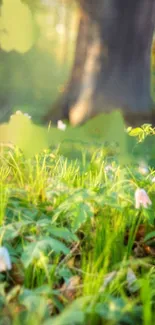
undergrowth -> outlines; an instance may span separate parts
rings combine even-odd
[[[155,230],[155,189],[154,176],[155,172],[153,166],[141,167],[139,162],[126,164],[119,163],[115,150],[108,147],[81,149],[80,155],[73,152],[74,160],[62,154],[61,149],[45,150],[31,159],[26,159],[18,147],[2,147],[0,158],[0,244],[8,249],[12,263],[12,267],[10,271],[0,273],[0,324],[28,325],[70,325],[79,324],[83,325],[116,324],[141,324],[145,325],[154,324],[155,312],[155,271],[154,264],[155,250],[154,246]],[[144,188],[153,203],[148,209],[143,207],[135,209],[135,192],[137,188]],[[130,136],[137,136],[137,148],[147,136],[154,133],[152,128],[129,129]]]

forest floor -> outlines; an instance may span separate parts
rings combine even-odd
[[[3,147],[0,154],[0,245],[8,250],[9,257],[0,252],[0,325],[12,324],[17,325],[62,325],[135,324],[141,324],[145,325],[154,324],[155,313],[155,172],[150,148],[149,163],[145,164],[145,160],[136,162],[122,163],[118,159],[116,146],[112,145],[93,148],[79,148],[77,157],[73,152],[73,147],[70,148],[74,158],[64,156],[59,148],[45,150],[28,159],[24,155],[18,148],[13,146]],[[137,149],[150,135],[154,137],[155,131],[148,125],[144,127],[129,130],[130,135],[135,136]],[[12,260],[9,268],[8,257]]]

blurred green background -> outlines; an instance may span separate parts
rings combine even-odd
[[[14,111],[19,110],[30,114],[35,122],[40,122],[42,117],[49,109],[62,92],[64,85],[68,78],[72,66],[78,23],[78,9],[73,1],[65,0],[38,0],[32,1],[26,0],[22,3],[28,4],[33,16],[33,20],[35,28],[35,36],[33,44],[28,51],[22,53],[17,50],[4,50],[2,45],[0,51],[0,122],[6,121]],[[10,1],[6,10],[8,17],[7,27],[10,23],[10,19],[14,19],[10,3],[14,3],[22,0],[3,0],[0,5],[4,4],[3,1]],[[5,31],[2,20],[3,15],[0,16],[0,44]],[[16,18],[18,31],[20,28],[20,14],[15,7]],[[23,31],[23,38],[27,35]],[[12,25],[15,25],[12,20]]]

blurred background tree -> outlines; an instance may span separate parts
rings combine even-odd
[[[99,113],[121,108],[128,122],[152,122],[154,117],[154,90],[150,82],[154,80],[154,70],[151,74],[151,53],[155,19],[155,0],[95,0],[32,0],[2,0],[1,5],[0,28],[0,76],[1,80],[0,99],[1,108],[0,113],[1,121],[9,117],[11,111],[20,109],[30,114],[36,122],[47,121],[69,118],[72,124],[76,125]]]
[[[74,64],[70,80],[61,99],[55,107],[55,112],[59,113],[59,118],[64,115],[64,117],[69,117],[72,124],[76,125],[101,112],[108,112],[114,109],[122,109],[126,121],[130,124],[140,124],[146,122],[155,122],[153,95],[154,90],[151,84],[152,75],[155,75],[155,71],[151,71],[151,53],[155,22],[155,0],[98,0],[94,1],[90,0],[77,0],[81,8],[81,15]],[[49,113],[47,120],[51,117]]]

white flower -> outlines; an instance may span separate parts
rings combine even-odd
[[[152,203],[148,195],[144,189],[137,189],[135,193],[135,208],[137,209],[141,208],[139,207],[141,206],[145,208],[148,208],[148,205],[151,205]]]
[[[140,164],[138,169],[141,174],[144,175],[148,174],[149,172],[148,166],[142,161]]]
[[[24,116],[29,117],[27,118],[31,119],[31,117],[28,113],[24,113]]]
[[[15,115],[22,115],[22,112],[19,110],[18,109],[15,113]]]
[[[155,175],[152,179],[152,183],[155,183]]]
[[[11,114],[10,119],[14,118],[16,116],[25,116],[30,119],[31,119],[31,117],[28,113],[24,113],[19,110],[17,111],[12,115]]]
[[[60,120],[58,120],[57,123],[57,128],[64,131],[66,130],[66,124],[64,123]]]
[[[3,247],[0,247],[0,272],[7,271],[7,270],[11,270],[12,266],[10,256],[8,251],[7,248]]]
[[[113,169],[112,165],[108,165],[104,168],[105,172],[107,172],[114,171],[114,167]]]

